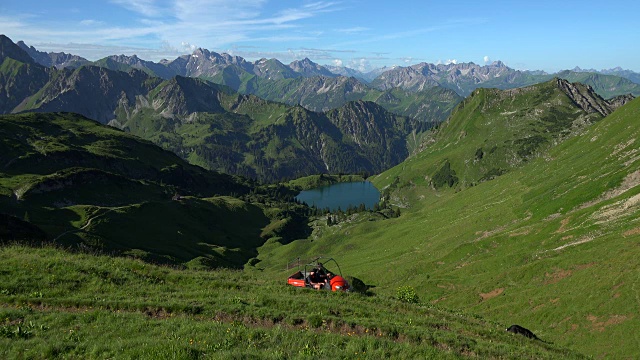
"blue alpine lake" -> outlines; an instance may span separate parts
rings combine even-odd
[[[315,206],[320,209],[329,208],[332,212],[338,209],[345,210],[350,207],[357,207],[364,204],[367,209],[372,209],[377,202],[378,204],[380,197],[380,193],[371,182],[366,181],[358,182],[339,183],[300,192],[296,197],[297,200],[307,203],[310,206]]]

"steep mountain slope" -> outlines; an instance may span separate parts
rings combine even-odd
[[[339,109],[325,114],[312,112],[300,107],[292,107],[263,100],[252,96],[240,95],[220,86],[194,79],[178,77],[160,84],[147,95],[138,97],[136,104],[130,110],[122,109],[116,112],[121,115],[112,124],[156,143],[179,154],[193,163],[215,170],[271,181],[328,172],[332,173],[379,172],[403,160],[408,154],[406,137],[415,127],[415,121],[393,115],[373,103],[363,102],[345,105]]]
[[[455,109],[448,121],[423,145],[430,150],[430,159],[437,160],[428,167],[420,169],[421,177],[425,178],[436,188],[456,185],[466,187],[488,180],[507,172],[543,154],[551,146],[579,132],[585,127],[611,113],[615,106],[607,102],[593,92],[591,88],[580,84],[572,84],[560,78],[548,82],[523,88],[507,90],[487,89],[478,89]]]
[[[288,202],[286,213],[278,209],[279,199],[261,194],[261,190],[243,180],[227,175],[210,172],[187,163],[175,155],[139,138],[74,114],[58,113],[29,113],[0,116],[0,162],[2,169],[0,176],[0,208],[17,227],[21,220],[41,228],[51,242],[77,248],[127,255],[155,262],[210,267],[240,267],[256,254],[256,248],[271,236],[287,237],[286,229],[303,207]],[[273,231],[262,233],[272,220],[278,224]],[[264,206],[265,199],[272,205]],[[237,198],[244,197],[252,203]],[[19,227],[28,230],[27,225]]]
[[[393,113],[419,120],[429,127],[437,125],[445,120],[456,106],[464,99],[453,91],[439,86],[424,90],[415,92],[409,92],[399,88],[395,88],[381,92],[369,91],[363,99],[374,102]]]
[[[49,71],[35,63],[35,62],[26,52],[16,45],[6,36],[0,34],[0,114],[9,113],[27,97],[33,94],[41,88],[49,79]]]
[[[341,263],[349,263],[350,272],[361,275],[364,282],[375,286],[375,293],[391,293],[398,284],[412,284],[425,303],[473,310],[494,320],[524,325],[542,338],[596,357],[633,358],[639,356],[635,331],[638,305],[639,227],[640,161],[638,154],[640,99],[633,100],[605,117],[574,108],[561,79],[514,92],[480,89],[462,103],[424,151],[374,179],[378,188],[388,188],[390,201],[403,208],[400,218],[377,222],[361,221],[357,216],[339,226],[317,228],[313,241],[302,241],[283,246],[265,247],[260,255],[262,268],[270,268],[298,256],[305,257],[321,253],[340,254]],[[495,161],[500,148],[512,153],[499,160],[508,165],[522,164],[491,180],[468,186],[484,173],[478,169],[490,169],[484,161]],[[433,189],[431,185],[438,172],[444,178],[453,176],[466,185]],[[517,140],[540,136],[549,142],[530,148]],[[518,104],[520,114],[509,106]],[[581,124],[584,120],[595,121],[592,125]],[[560,105],[558,112],[548,111]]]
[[[50,80],[34,95],[15,108],[14,112],[33,110],[44,112],[62,111],[78,113],[103,123],[110,121],[115,117],[114,110],[120,106],[128,107],[135,103],[136,96],[145,94],[162,80],[154,78],[139,70],[134,69],[129,72],[115,71],[95,66],[83,66],[77,69],[63,69],[52,75]]]
[[[312,77],[301,77],[276,81],[267,80],[258,77],[254,77],[240,86],[238,90],[243,93],[252,94],[268,100],[284,102],[290,105],[300,105],[312,111],[325,111],[339,107],[350,101],[360,100],[372,90],[354,78],[338,77],[314,76]]]

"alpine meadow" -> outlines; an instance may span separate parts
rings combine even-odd
[[[0,359],[635,359],[640,357],[640,103],[640,76],[635,49],[624,50],[640,37],[628,26],[638,5],[625,2],[617,10],[602,6],[599,33],[591,28],[595,19],[584,11],[591,4],[553,4],[543,1],[534,9],[518,3],[507,10],[492,0],[483,6],[467,4],[454,12],[440,3],[414,4],[405,12],[376,1],[368,6],[352,1],[283,3],[271,1],[116,1],[94,4],[72,1],[64,12],[41,2],[26,0],[41,13],[24,11],[28,4],[0,4],[0,214]],[[373,191],[373,207],[336,192],[345,182],[356,199],[363,184]],[[298,196],[302,192],[346,203],[332,208],[304,203]],[[584,33],[568,41],[564,34],[580,25]],[[537,35],[521,32],[541,21]],[[462,56],[484,61],[458,61]]]

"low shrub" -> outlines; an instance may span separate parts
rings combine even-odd
[[[396,298],[401,301],[403,302],[410,303],[417,303],[419,302],[419,298],[414,288],[410,286],[402,286],[397,288],[396,294]]]

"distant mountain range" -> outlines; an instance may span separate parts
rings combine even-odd
[[[46,53],[38,50],[32,46],[27,45],[22,41],[18,41],[17,45],[26,52],[38,63],[47,67],[55,67],[59,69],[67,67],[70,67],[74,68],[91,63],[91,61],[76,55],[69,54],[62,52],[52,52]]]
[[[287,79],[321,77],[317,81],[330,83],[332,78],[341,77],[355,78],[359,87],[367,86],[374,89],[383,91],[398,87],[408,91],[419,91],[439,86],[453,90],[460,96],[468,96],[475,88],[484,87],[506,89],[524,86],[547,81],[555,76],[572,81],[586,80],[586,84],[592,86],[601,96],[608,98],[628,93],[640,96],[640,74],[632,71],[619,68],[598,71],[593,69],[585,70],[578,67],[555,74],[549,74],[542,71],[522,71],[513,69],[498,61],[482,66],[472,63],[429,64],[421,63],[405,67],[380,68],[366,73],[345,67],[319,65],[307,58],[286,65],[275,59],[262,59],[252,62],[247,61],[242,57],[218,53],[199,48],[189,55],[184,55],[172,60],[163,60],[157,63],[140,59],[136,56],[114,55],[93,62],[93,64],[115,70],[125,71],[129,68],[137,68],[155,76],[167,79],[177,75],[188,77],[198,77],[229,86],[236,90],[257,95],[255,83],[262,82],[262,90],[266,81],[270,87],[287,87],[277,82]],[[66,67],[77,67],[91,62],[78,56],[62,53],[46,53],[38,51],[21,41],[17,44],[40,64],[45,66]],[[329,104],[312,104],[308,109],[317,110],[330,108]],[[294,96],[286,103],[309,106]]]
[[[319,113],[302,108],[264,100],[255,96],[239,94],[229,87],[201,79],[176,75],[167,81],[130,67],[126,72],[93,65],[59,69],[39,65],[22,49],[4,36],[0,41],[0,113],[33,112],[74,112],[106,124],[112,125],[159,144],[193,163],[209,169],[258,179],[269,182],[321,173],[375,173],[399,163],[409,155],[408,134],[427,129],[428,123],[390,113],[380,106],[370,101],[346,101],[335,109]],[[402,95],[389,94],[380,100],[394,106],[402,104]],[[256,64],[258,71],[269,72],[268,66]],[[145,64],[142,60],[134,64]],[[238,64],[244,64],[237,57]]]
[[[467,64],[436,65],[423,63],[407,68],[396,68],[383,72],[368,85],[353,77],[329,76],[329,70],[307,59],[286,65],[273,58],[249,62],[240,57],[200,49],[171,61],[156,63],[143,60],[135,56],[112,56],[76,67],[62,67],[54,58],[78,65],[83,60],[66,54],[47,57],[37,50],[14,44],[8,37],[0,36],[0,113],[33,111],[42,112],[73,112],[125,130],[156,143],[203,167],[231,174],[241,175],[269,182],[321,173],[378,173],[401,162],[420,145],[420,138],[416,134],[444,121],[462,98],[459,94],[484,86],[510,88],[551,79],[550,75],[516,71],[499,62],[486,66]],[[618,76],[579,72],[566,72],[562,78],[576,78],[588,86],[575,99],[596,98],[594,91],[612,96],[621,93],[637,93],[640,86]],[[609,103],[622,104],[629,98],[615,97]],[[52,66],[42,66],[34,56]]]

